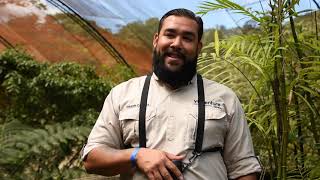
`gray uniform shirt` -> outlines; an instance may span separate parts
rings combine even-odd
[[[203,154],[198,158],[194,162],[184,173],[184,178],[188,180],[203,179],[215,179],[217,180],[232,179],[255,172],[261,171],[260,165],[254,154],[250,132],[248,128],[240,102],[234,92],[225,86],[210,80],[204,78],[205,106],[205,126],[203,144],[203,150],[214,147],[223,147],[223,153],[217,152],[208,152]],[[186,155],[184,162],[188,162],[189,157],[191,157],[195,144],[197,124],[198,108],[197,100],[198,98],[197,90],[196,75],[188,85],[175,90],[171,90],[165,85],[153,74],[151,80],[150,84],[146,114],[146,134],[147,140],[146,144],[148,148],[157,149],[162,150],[177,155]],[[139,109],[142,90],[145,80],[145,76],[134,78],[113,88],[105,100],[102,110],[90,134],[82,155],[83,159],[93,148],[100,147],[122,149],[127,146],[139,147],[139,130],[138,126],[139,116]],[[126,175],[122,175],[122,179],[147,179],[141,172],[137,171],[131,178]]]

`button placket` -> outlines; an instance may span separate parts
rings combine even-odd
[[[173,116],[170,115],[168,125],[168,130],[167,128],[168,134],[168,139],[169,141],[173,141],[174,139],[173,133],[174,131],[173,120],[174,120]]]
[[[167,136],[168,141],[173,141],[174,139],[174,114],[173,109],[174,109],[173,107],[172,94],[169,97],[169,101],[168,106],[169,116],[167,122],[167,132],[168,138]]]

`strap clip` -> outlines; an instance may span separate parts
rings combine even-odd
[[[202,152],[197,152],[193,151],[192,154],[193,155],[189,158],[188,163],[183,163],[182,170],[182,172],[186,169],[191,165],[194,163],[195,159],[197,159],[200,155],[201,157]]]

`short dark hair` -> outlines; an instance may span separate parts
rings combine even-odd
[[[195,21],[198,25],[198,41],[200,41],[202,37],[203,31],[203,22],[201,17],[200,16],[196,16],[193,12],[187,9],[181,8],[177,8],[179,9],[174,9],[169,11],[162,16],[159,23],[158,29],[158,33],[160,33],[160,31],[163,25],[163,21],[168,17],[173,15],[176,16],[180,16],[189,18]]]

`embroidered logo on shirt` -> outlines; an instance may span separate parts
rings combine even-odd
[[[211,107],[217,108],[222,110],[224,107],[222,102],[209,101],[205,101],[205,106],[213,106]],[[198,105],[198,100],[194,100],[194,105]]]
[[[137,104],[130,104],[125,107],[127,108],[140,108],[140,104],[139,103]],[[150,104],[147,104],[147,106],[150,106]]]

